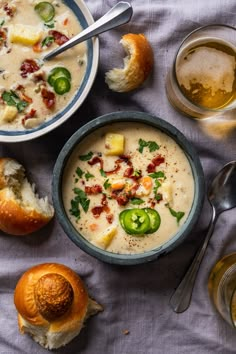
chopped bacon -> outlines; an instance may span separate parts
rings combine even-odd
[[[67,42],[70,39],[67,36],[58,31],[54,30],[50,30],[49,32],[49,36],[50,34],[54,39],[55,42],[59,45],[61,45]]]
[[[157,165],[158,167],[161,163],[165,162],[165,158],[160,155],[159,155],[155,157],[154,157],[151,162],[147,167],[147,169],[146,169],[148,173],[152,173],[155,172],[156,168]]]
[[[49,91],[45,88],[43,87],[41,91],[41,96],[42,94],[44,104],[45,104],[48,109],[52,109],[54,107],[56,99],[55,101],[55,94],[53,92]]]
[[[127,194],[120,194],[122,195],[118,195],[116,198],[118,205],[123,206],[127,204],[129,202],[129,198]]]
[[[32,98],[26,95],[25,92],[25,87],[22,85],[18,85],[16,89],[18,91],[20,91],[19,95],[21,99],[29,103],[29,104],[33,102]]]
[[[32,108],[30,111],[30,112],[27,113],[22,120],[22,124],[24,125],[26,120],[32,118],[34,118],[36,114],[36,110]]]
[[[24,79],[25,78],[27,77],[29,73],[33,73],[39,70],[40,68],[36,62],[35,60],[31,59],[26,59],[21,65],[20,69],[21,71],[21,75]]]
[[[103,211],[103,206],[96,206],[91,209],[93,210],[91,210],[94,217],[97,218],[100,216]]]
[[[148,173],[152,173],[156,171],[155,170],[156,166],[152,163],[150,163],[147,167],[147,169],[146,169]]]
[[[3,9],[9,17],[13,17],[14,13],[15,13],[15,8],[9,6],[8,3],[6,3],[3,8]]]
[[[128,167],[124,172],[123,176],[128,178],[132,178],[130,177],[132,176],[134,171],[133,167]]]
[[[38,72],[40,73],[35,73],[33,76],[34,83],[35,82],[42,82],[40,81],[44,82],[46,81],[45,77],[45,73],[43,72]]]
[[[4,29],[0,29],[0,48],[4,45],[6,45],[6,40],[7,36],[5,31]]]
[[[100,168],[103,169],[103,160],[98,156],[96,156],[91,159],[93,160],[88,161],[88,164],[92,166],[93,165],[97,164],[98,163],[100,164]]]
[[[101,186],[97,184],[96,184],[92,186],[85,186],[85,193],[88,194],[97,194],[102,192],[102,186]]]
[[[113,224],[112,223],[114,219],[114,215],[112,214],[108,214],[106,217],[107,220],[109,224]]]

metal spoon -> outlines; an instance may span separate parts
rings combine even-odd
[[[190,267],[176,290],[172,296],[170,301],[170,305],[175,312],[180,313],[185,311],[189,306],[194,285],[198,270],[204,255],[211,236],[213,232],[218,216],[223,212],[232,208],[236,207],[236,161],[232,161],[225,165],[218,173],[214,179],[208,191],[208,199],[212,207],[212,216],[204,242],[197,252]]]
[[[132,6],[127,2],[120,1],[113,7],[102,17],[90,26],[85,29],[81,32],[59,47],[44,56],[41,60],[49,60],[68,49],[75,45],[84,41],[94,36],[126,23],[129,22],[133,12]]]

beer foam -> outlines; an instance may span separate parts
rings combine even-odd
[[[179,84],[184,86],[187,90],[191,90],[191,84],[200,84],[206,89],[211,89],[211,94],[214,95],[219,89],[223,90],[227,92],[232,92],[233,88],[235,64],[235,57],[214,48],[206,47],[202,46],[197,48],[191,53],[183,55],[182,56],[178,63],[176,72]]]

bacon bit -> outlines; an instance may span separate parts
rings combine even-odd
[[[26,78],[30,72],[31,73],[38,71],[40,68],[36,62],[35,60],[31,59],[27,59],[21,64],[20,71],[21,69],[21,74],[22,78]]]
[[[90,224],[89,227],[91,231],[97,231],[98,227],[98,224],[92,223],[94,224]]]
[[[103,194],[101,201],[101,205],[106,206],[107,206],[108,202],[107,203],[107,198],[105,194]]]
[[[148,173],[152,173],[156,171],[155,170],[156,166],[152,163],[150,163],[147,167],[147,169],[146,169]]]
[[[6,45],[6,40],[7,36],[5,31],[4,29],[0,29],[0,48]]]
[[[41,42],[37,42],[37,43],[32,46],[34,47],[32,47],[34,52],[38,53],[42,52],[42,49]]]
[[[116,202],[117,200],[118,205],[122,206],[126,205],[129,201],[129,197],[125,194],[121,194],[120,196],[119,194],[116,198]]]
[[[58,31],[54,30],[50,30],[49,32],[49,36],[50,35],[53,37],[56,44],[61,45],[67,42],[70,39],[67,36]]]
[[[43,96],[43,101],[46,106],[48,109],[52,109],[54,107],[56,99],[55,101],[55,94],[53,92],[49,91],[45,88],[42,88],[41,92],[42,98]]]
[[[32,118],[34,118],[36,114],[36,110],[35,109],[31,109],[31,111],[26,114],[22,120],[22,124],[24,125],[26,120]]]
[[[156,157],[152,159],[152,163],[156,166],[158,166],[162,163],[165,162],[165,158],[160,155],[156,156]]]
[[[91,209],[91,210],[94,217],[96,218],[100,217],[100,216],[103,211],[103,206],[96,206]]]
[[[101,186],[97,184],[94,185],[90,187],[91,186],[85,186],[85,193],[88,194],[97,194],[102,192],[102,186]]]
[[[20,98],[25,101],[29,103],[32,103],[33,102],[32,98],[26,95],[25,92],[25,88],[24,86],[20,84],[20,85],[17,86],[16,91],[20,91],[19,94]]]
[[[109,224],[113,224],[112,223],[114,219],[114,215],[112,214],[110,214],[106,216],[106,218]]]
[[[126,177],[131,178],[131,176],[132,176],[134,171],[133,167],[128,167],[124,172],[123,176]]]
[[[13,16],[15,12],[15,8],[8,6],[8,3],[6,3],[3,8],[3,9],[9,17],[13,17]]]
[[[100,169],[104,170],[103,169],[103,161],[100,157],[96,156],[91,159],[93,160],[88,161],[88,164],[92,166],[98,163],[100,164]]]
[[[45,73],[43,72],[39,72],[41,73],[35,73],[33,76],[34,82],[36,82],[36,83],[41,81],[45,82],[46,81],[45,78]]]
[[[67,26],[69,19],[67,18],[63,21],[63,25],[66,26]]]

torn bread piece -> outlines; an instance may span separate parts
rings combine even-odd
[[[154,61],[153,56],[153,52],[151,47],[146,37],[142,34],[134,34],[130,33],[123,36],[120,42],[122,44],[125,51],[127,55],[124,59],[124,68],[116,68],[112,69],[105,74],[105,81],[108,85],[111,90],[118,92],[125,92],[130,91],[138,87],[146,80],[152,69]]]
[[[35,191],[35,184],[30,184],[25,175],[25,168],[15,160],[10,158],[0,158],[0,229],[6,233],[14,235],[26,235],[36,231],[43,227],[51,220],[54,215],[54,208],[49,202],[47,197],[41,199]]]

